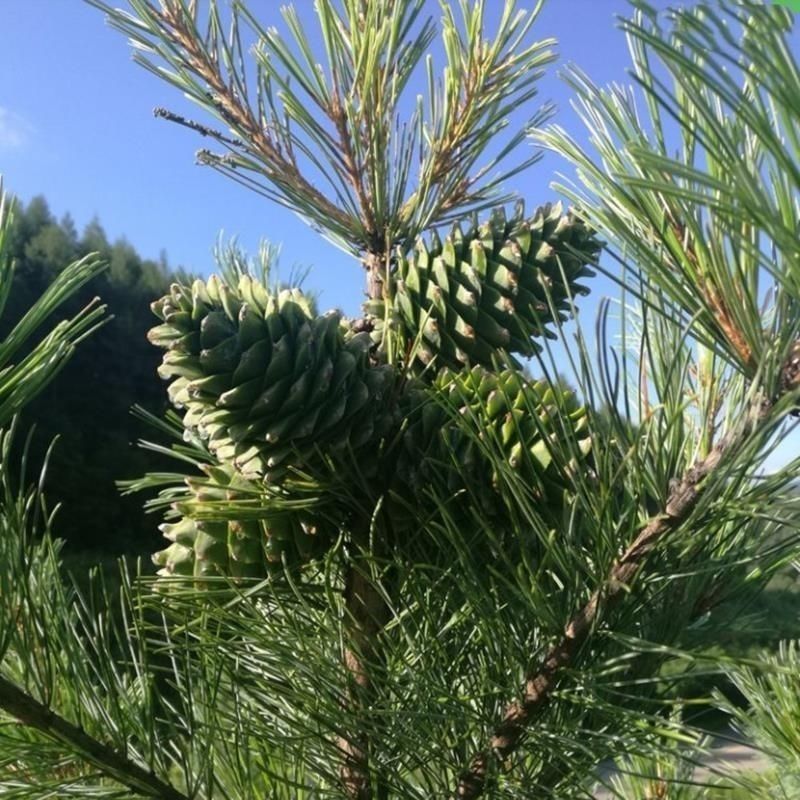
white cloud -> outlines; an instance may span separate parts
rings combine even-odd
[[[9,150],[18,149],[24,147],[33,131],[32,126],[23,117],[8,109],[0,106],[0,150]]]

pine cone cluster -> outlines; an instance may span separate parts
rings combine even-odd
[[[569,439],[576,460],[589,450],[585,413],[571,392],[525,378],[513,358],[537,352],[536,337],[551,335],[546,326],[562,318],[601,246],[584,224],[555,205],[542,207],[527,220],[520,205],[510,219],[498,210],[483,225],[473,224],[466,233],[456,225],[442,243],[435,235],[397,258],[382,300],[367,302],[361,332],[337,312],[317,315],[310,300],[297,289],[270,290],[248,274],[173,286],[152,308],[161,321],[148,338],[165,351],[159,374],[169,382],[168,397],[182,411],[185,429],[204,440],[215,461],[199,478],[187,480],[190,501],[177,504],[178,520],[162,527],[169,546],[154,556],[163,576],[184,576],[199,585],[211,578],[262,579],[282,569],[299,567],[330,549],[348,523],[346,517],[278,507],[269,500],[300,478],[352,470],[372,481],[399,516],[394,527],[402,544],[403,508],[414,509],[426,503],[434,484],[456,495],[466,490],[491,513],[502,513],[496,464],[502,460],[547,502],[559,496],[564,460],[553,458],[554,444]],[[264,511],[233,521],[227,503],[263,493]],[[401,343],[404,358],[386,364],[385,345],[388,333]]]

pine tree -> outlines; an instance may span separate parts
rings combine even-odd
[[[0,785],[11,796],[250,798],[585,797],[604,758],[656,750],[664,727],[657,671],[698,632],[725,625],[722,600],[748,597],[795,551],[796,498],[789,489],[798,461],[766,477],[759,468],[798,402],[800,336],[797,242],[800,75],[787,44],[791,14],[748,1],[669,13],[668,27],[643,3],[625,23],[645,110],[636,110],[632,92],[600,90],[578,71],[570,76],[598,153],[589,153],[539,112],[501,143],[509,111],[533,100],[542,69],[552,61],[551,42],[528,43],[536,16],[507,0],[493,35],[484,30],[485,2],[442,4],[443,80],[425,58],[435,33],[421,0],[317,0],[321,54],[291,6],[282,10],[290,40],[262,24],[244,3],[130,0],[127,13],[92,0],[134,42],[138,59],[213,115],[213,124],[157,112],[210,138],[223,152],[201,151],[200,160],[295,211],[363,266],[368,296],[360,319],[319,313],[303,291],[269,282],[270,252],[253,264],[234,249],[221,254],[220,275],[173,287],[153,308],[158,320],[149,339],[165,352],[160,370],[176,412],[156,425],[173,434],[181,471],[144,478],[167,517],[155,581],[122,582],[122,625],[65,589],[43,594],[40,575],[53,579],[58,553],[48,539],[7,560],[0,706],[9,721]],[[571,160],[585,189],[561,188],[575,205],[503,211],[500,187],[531,161],[503,166],[528,134]],[[580,330],[573,340],[563,326],[596,269],[612,274],[624,290],[616,332],[602,306],[596,357]],[[401,115],[412,71],[425,64],[429,91],[408,120]],[[577,392],[567,389],[551,338],[562,340]],[[29,529],[34,522],[17,510],[8,529]]]

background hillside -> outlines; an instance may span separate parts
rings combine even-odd
[[[59,436],[47,474],[47,496],[51,505],[61,503],[64,509],[56,515],[55,533],[68,541],[71,550],[102,550],[106,556],[126,552],[150,552],[158,540],[157,519],[143,515],[141,497],[120,498],[114,481],[137,476],[154,466],[154,457],[135,446],[138,438],[151,432],[129,412],[134,403],[160,414],[166,407],[165,388],[155,372],[161,356],[144,338],[154,319],[148,305],[165,292],[172,274],[164,256],[158,261],[142,258],[126,239],[109,242],[99,221],[93,219],[80,234],[69,216],[55,220],[45,199],[38,196],[16,210],[11,249],[16,268],[14,284],[0,332],[0,340],[64,266],[90,252],[98,251],[109,264],[107,271],[89,284],[61,312],[66,317],[98,295],[107,306],[112,319],[78,348],[73,359],[39,399],[25,411],[23,431],[35,422],[36,429],[33,442],[34,466],[38,468],[53,437]]]

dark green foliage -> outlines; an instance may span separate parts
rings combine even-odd
[[[163,386],[155,374],[160,356],[144,337],[152,319],[149,304],[170,285],[166,264],[142,259],[128,242],[109,243],[99,223],[95,219],[79,237],[70,217],[55,221],[43,197],[33,198],[26,207],[18,203],[8,249],[16,264],[15,278],[0,332],[0,340],[68,263],[96,250],[110,266],[61,307],[58,318],[70,316],[100,295],[113,316],[100,336],[90,337],[42,395],[25,410],[24,425],[35,422],[34,461],[40,463],[53,437],[60,437],[48,469],[48,503],[62,503],[65,509],[56,516],[55,532],[76,549],[92,548],[107,553],[148,550],[157,535],[155,519],[146,517],[137,498],[120,497],[114,481],[139,475],[153,464],[153,458],[141,452],[135,442],[146,432],[142,424],[131,416],[130,408],[137,403],[159,414],[164,409]]]

